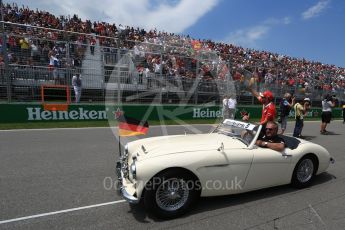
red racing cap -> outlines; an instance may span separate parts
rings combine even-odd
[[[272,101],[273,99],[273,93],[271,91],[267,90],[263,92],[262,96],[266,98],[268,98],[268,100]]]

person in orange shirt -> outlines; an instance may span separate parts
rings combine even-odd
[[[262,93],[258,93],[258,92],[251,88],[250,89],[251,93],[263,104],[262,113],[261,120],[260,118],[260,123],[261,125],[265,125],[268,121],[274,121],[276,116],[276,108],[274,103],[273,102],[273,95],[271,91],[267,90]]]
[[[273,95],[271,91],[267,90],[262,93],[258,93],[257,91],[250,87],[250,85],[249,84],[249,89],[252,94],[263,104],[262,111],[262,115],[260,121],[260,123],[262,126],[261,132],[259,137],[261,137],[265,134],[265,130],[267,122],[272,121],[274,122],[275,121],[276,113],[276,108],[274,103],[273,102]]]

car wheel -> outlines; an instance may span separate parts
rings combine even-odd
[[[144,196],[144,203],[146,208],[150,211],[154,213],[157,217],[166,219],[173,218],[180,216],[186,213],[199,196],[200,187],[198,181],[193,176],[188,173],[178,170],[170,170],[160,174],[152,179],[147,185],[145,189]]]
[[[305,156],[307,157],[304,157],[297,163],[293,173],[292,180],[292,185],[297,188],[302,188],[306,187],[310,185],[314,177],[316,170],[316,166],[314,158],[310,156]]]

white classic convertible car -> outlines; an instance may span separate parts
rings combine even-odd
[[[321,146],[304,140],[286,136],[281,136],[285,141],[287,146],[283,152],[279,152],[266,148],[262,148],[254,145],[262,127],[258,125],[226,119],[214,131],[208,134],[176,135],[147,138],[128,143],[121,157],[116,166],[118,178],[121,186],[120,193],[130,203],[135,204],[143,201],[146,208],[161,218],[173,218],[184,214],[199,196],[215,196],[241,193],[274,186],[289,184],[299,188],[308,186],[316,175],[326,171],[333,160],[328,151]]]

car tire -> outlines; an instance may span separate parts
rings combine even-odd
[[[145,208],[159,218],[165,219],[169,219],[178,217],[186,213],[197,199],[200,194],[200,184],[198,180],[192,175],[182,170],[177,170],[173,169],[173,170],[164,171],[156,176],[150,180],[146,186],[144,193],[144,202]]]
[[[309,186],[312,182],[314,178],[316,170],[316,161],[314,157],[310,156],[306,156],[301,159],[298,162],[295,167],[292,178],[291,183],[293,187],[300,188],[304,188]]]

